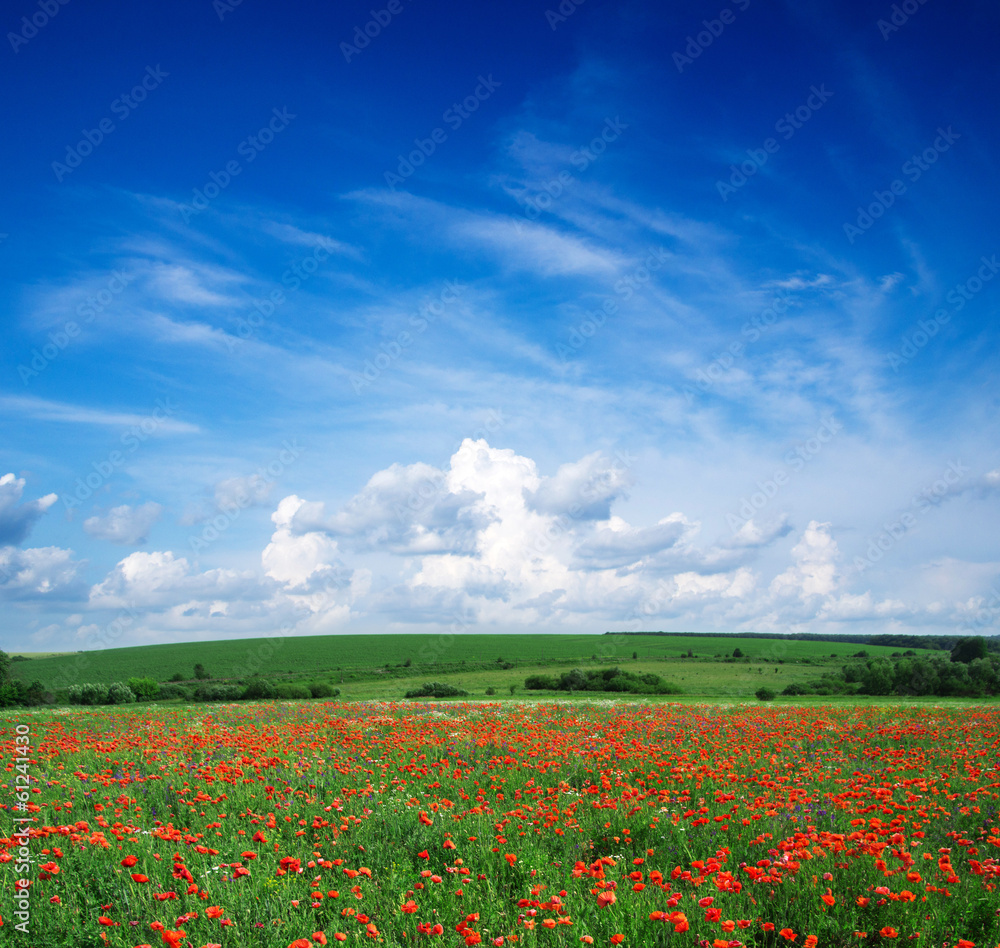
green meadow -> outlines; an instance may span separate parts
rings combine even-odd
[[[340,689],[344,698],[395,700],[425,681],[441,680],[481,697],[490,689],[499,697],[515,693],[525,698],[524,678],[532,674],[554,674],[568,669],[618,666],[635,673],[654,673],[682,690],[683,695],[714,697],[751,694],[764,684],[778,692],[791,683],[819,677],[825,672],[837,669],[863,648],[871,657],[899,653],[897,648],[844,642],[689,635],[415,635],[389,634],[265,638],[144,646],[50,655],[12,663],[12,675],[27,681],[39,680],[47,690],[57,692],[75,683],[92,682],[105,684],[133,677],[192,681],[196,664],[201,665],[212,682],[244,681],[257,675],[284,683],[327,681]]]

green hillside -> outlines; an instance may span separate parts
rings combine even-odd
[[[343,682],[435,676],[497,670],[511,664],[518,670],[590,663],[613,664],[633,661],[662,663],[667,660],[695,665],[687,655],[690,650],[695,659],[725,658],[738,648],[751,661],[837,663],[863,648],[873,657],[899,651],[889,647],[830,641],[825,642],[741,637],[589,635],[412,635],[390,634],[386,635],[345,635],[247,639],[144,646],[57,655],[12,663],[12,674],[26,681],[38,680],[50,691],[80,682],[108,683],[134,677],[151,677],[163,682],[178,674],[187,680],[193,677],[195,664],[201,664],[212,679],[246,679],[256,675],[292,680],[325,678]],[[691,686],[690,676],[686,673],[684,685]]]

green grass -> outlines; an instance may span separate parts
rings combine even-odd
[[[255,674],[295,681],[329,680],[336,684],[367,679],[366,697],[382,692],[373,681],[387,677],[385,695],[402,695],[406,683],[445,677],[453,684],[468,678],[470,689],[507,688],[512,681],[522,684],[525,675],[598,662],[654,672],[690,692],[720,696],[735,683],[744,683],[753,675],[760,679],[749,690],[819,675],[824,664],[838,665],[863,647],[872,657],[891,654],[896,648],[850,643],[686,636],[518,635],[459,634],[454,636],[393,634],[291,637],[157,645],[55,655],[12,664],[12,674],[27,681],[38,680],[48,689],[89,681],[102,683],[148,676],[164,682],[177,672],[190,680],[196,663],[202,664],[213,679],[246,679]],[[745,671],[745,665],[704,660],[731,653],[737,647],[751,660],[770,659],[763,674]],[[816,663],[798,678],[789,676],[788,666],[808,660]],[[509,674],[500,672],[496,659],[517,664]],[[681,659],[690,649],[697,657]]]

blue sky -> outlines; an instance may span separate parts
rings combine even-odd
[[[4,88],[0,402],[0,648],[35,651],[265,635],[397,631],[897,631],[996,634],[1000,618],[997,416],[998,264],[995,91],[1000,13],[986,1],[884,3],[529,3],[261,3],[83,4],[8,4],[0,59]]]

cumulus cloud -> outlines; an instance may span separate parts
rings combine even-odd
[[[607,569],[628,566],[652,555],[673,547],[683,539],[691,535],[696,528],[680,514],[673,513],[652,527],[640,528],[633,527],[617,516],[610,519],[595,531],[593,535],[578,545],[574,552],[576,562],[590,569]]]
[[[396,464],[374,475],[360,492],[335,514],[327,516],[323,503],[299,503],[290,526],[295,532],[306,533],[320,531],[342,539],[345,545],[356,551],[383,550],[399,554],[423,554],[472,551],[478,530],[490,520],[491,512],[481,504],[482,494],[473,489],[457,487],[454,479],[439,469],[423,463],[405,466]]]
[[[35,548],[20,550],[12,546],[0,547],[0,597],[11,600],[77,599],[84,595],[84,588],[79,580],[84,563],[73,559],[73,551],[54,547]]]
[[[159,518],[163,508],[157,503],[149,502],[138,507],[123,505],[115,507],[102,516],[96,515],[89,518],[83,523],[84,530],[93,537],[128,546],[142,545],[146,542],[150,529]]]
[[[170,552],[134,552],[116,565],[102,582],[91,588],[90,600],[93,605],[105,608],[121,608],[126,605],[142,608],[157,608],[176,605],[186,600],[208,601],[257,600],[266,597],[267,591],[260,582],[260,577],[248,571],[216,569],[196,573],[186,558],[176,556]]]
[[[608,520],[611,506],[617,498],[627,496],[626,492],[631,483],[629,458],[621,455],[611,460],[598,451],[576,462],[563,464],[553,476],[542,479],[536,490],[527,494],[528,504],[536,511],[588,520]]]
[[[804,600],[816,596],[827,596],[833,593],[837,585],[837,561],[839,557],[839,549],[830,532],[831,524],[811,521],[798,544],[792,550],[794,564],[773,579],[770,589],[777,596],[797,596]]]
[[[13,473],[8,473],[0,477],[0,546],[20,544],[26,538],[37,521],[58,499],[57,494],[51,493],[37,500],[20,503],[26,481],[22,478],[16,478]]]
[[[351,575],[339,558],[337,542],[320,531],[293,532],[292,525],[297,513],[305,506],[305,501],[293,495],[283,499],[271,518],[276,528],[269,543],[262,553],[262,564],[268,576],[288,589],[306,592],[322,588],[337,588],[349,585]]]

